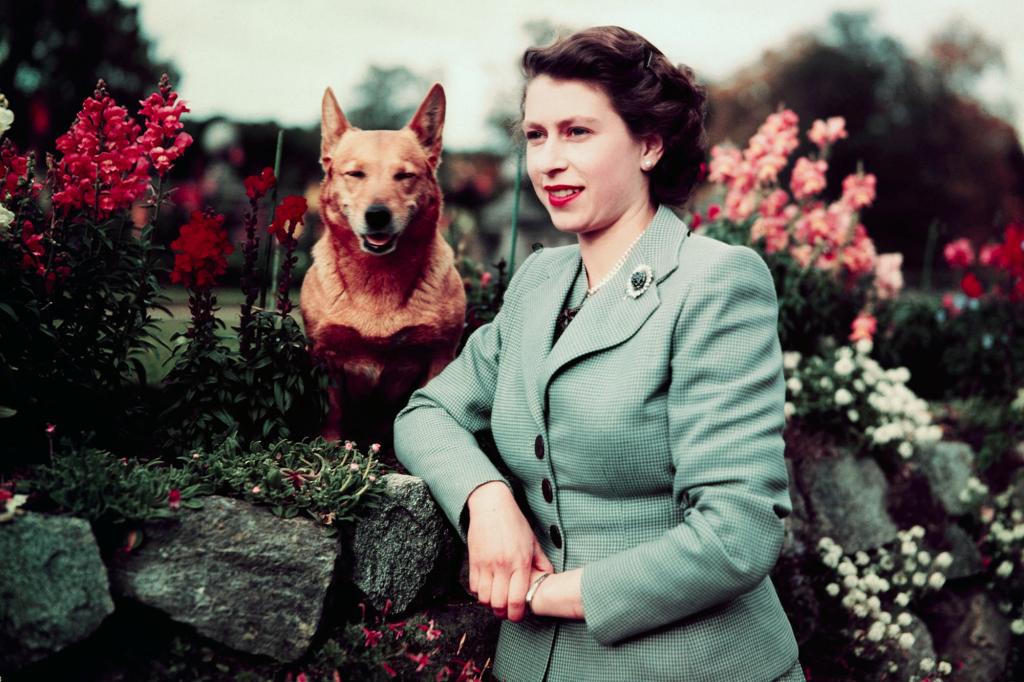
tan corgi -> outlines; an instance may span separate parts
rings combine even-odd
[[[332,379],[330,409],[322,431],[325,438],[355,440],[364,451],[374,441],[391,450],[393,419],[414,390],[436,375],[454,358],[465,325],[466,299],[463,281],[455,266],[454,253],[438,229],[443,200],[436,174],[441,155],[446,99],[440,83],[434,84],[410,121],[401,130],[362,130],[349,124],[329,87],[322,101],[321,164],[325,174],[321,184],[319,211],[325,230],[312,249],[313,262],[302,283],[300,307],[314,354],[326,360]]]

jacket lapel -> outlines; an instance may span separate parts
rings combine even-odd
[[[617,274],[585,303],[552,349],[551,345],[556,321],[577,273],[582,267],[578,244],[567,251],[568,257],[553,259],[551,276],[530,292],[522,338],[523,366],[526,392],[530,410],[538,424],[545,428],[544,404],[548,385],[562,367],[587,354],[598,352],[621,343],[632,336],[661,303],[656,285],[677,268],[679,248],[689,229],[668,207],[661,205],[644,233]],[[650,266],[655,280],[637,299],[626,295],[626,287],[634,268],[644,264]]]

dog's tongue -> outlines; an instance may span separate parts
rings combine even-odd
[[[376,238],[368,236],[366,238],[368,242],[376,246],[381,246],[387,243],[390,238]]]

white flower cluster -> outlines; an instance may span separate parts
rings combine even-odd
[[[0,138],[11,126],[14,119],[14,114],[8,109],[8,101],[4,95],[0,92]],[[7,228],[13,221],[16,215],[0,203],[0,229]],[[0,201],[5,197],[0,196]]]
[[[1012,505],[1013,486],[1008,486],[1004,491],[994,497],[994,506],[984,503],[979,510],[979,520],[985,527],[980,549],[987,556],[991,558],[990,568],[996,579],[987,583],[987,588],[1006,596],[998,602],[998,609],[1011,620],[1010,629],[1015,636],[1024,635],[1024,601],[1014,604],[1024,584],[1024,512]]]
[[[1011,403],[1011,408],[1018,411],[1024,413],[1024,387],[1019,389],[1015,398]]]
[[[960,501],[970,504],[975,503],[983,498],[988,494],[989,488],[975,476],[971,475],[968,479],[966,487],[959,492],[958,497]]]
[[[8,130],[9,130],[14,120],[14,115],[9,108],[8,101],[4,95],[0,92],[0,138]]]
[[[784,410],[787,419],[798,413],[802,415],[823,411],[830,413],[838,411],[852,428],[861,429],[877,447],[892,444],[904,459],[911,457],[917,446],[932,444],[942,438],[942,428],[934,424],[926,402],[915,395],[906,385],[911,373],[904,367],[885,370],[870,355],[872,342],[864,338],[854,346],[843,346],[836,349],[831,358],[813,358],[802,367],[800,352],[788,352],[783,355],[784,368],[788,377],[786,383],[788,398]]]
[[[898,532],[899,548],[897,552],[881,547],[871,550],[877,554],[874,561],[867,552],[858,551],[851,557],[844,554],[841,546],[828,537],[822,537],[817,546],[823,563],[836,571],[839,579],[826,585],[825,590],[830,596],[839,598],[843,607],[854,618],[851,635],[855,644],[854,652],[860,656],[867,647],[879,655],[888,655],[891,643],[898,647],[892,656],[903,656],[897,652],[910,650],[915,642],[914,635],[908,630],[914,620],[906,609],[917,593],[928,589],[939,590],[945,583],[944,571],[952,564],[953,558],[949,552],[942,552],[933,558],[930,553],[918,547],[917,541],[925,535],[922,526],[915,526]]]

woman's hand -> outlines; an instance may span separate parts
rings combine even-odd
[[[540,616],[545,616],[572,619],[583,619],[581,587],[582,568],[578,568],[560,573],[554,573],[543,580],[533,596],[531,603],[533,613]],[[543,571],[534,569],[531,573],[531,582],[541,575]]]
[[[525,597],[534,570],[552,572],[554,568],[544,552],[508,487],[501,481],[492,481],[476,488],[468,497],[469,517],[467,540],[469,560],[469,588],[483,605],[491,607],[496,616],[519,622],[525,616]]]

